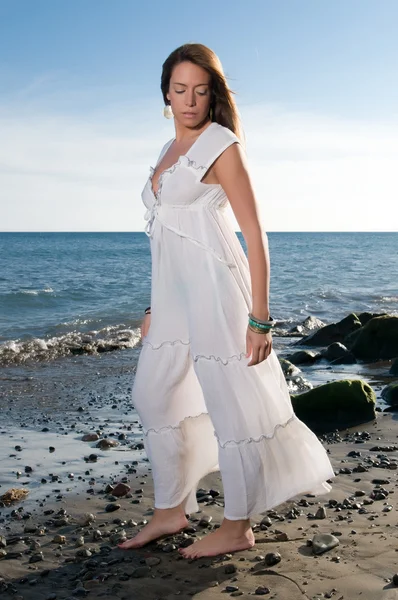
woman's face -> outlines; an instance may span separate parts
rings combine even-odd
[[[166,96],[170,102],[175,119],[183,125],[187,127],[194,127],[203,122],[208,116],[210,108],[211,96],[211,90],[210,86],[211,76],[206,70],[188,61],[184,61],[174,67],[170,78],[169,91]]]

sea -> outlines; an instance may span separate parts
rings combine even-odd
[[[18,382],[25,381],[42,382],[58,380],[61,386],[73,379],[75,386],[90,381],[99,368],[107,367],[112,372],[134,372],[140,348],[140,327],[144,309],[150,304],[151,264],[149,240],[144,232],[78,233],[16,233],[0,233],[0,382],[4,399],[9,397]],[[311,315],[327,323],[338,321],[351,312],[387,312],[398,316],[398,232],[269,232],[268,236],[271,268],[270,301],[271,314],[277,323],[274,333],[274,348],[283,352],[289,331]],[[246,253],[244,237],[238,231],[237,235]]]

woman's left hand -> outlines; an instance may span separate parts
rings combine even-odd
[[[270,331],[266,333],[257,333],[252,331],[248,326],[246,336],[246,359],[252,353],[251,361],[246,365],[249,366],[255,365],[261,362],[267,358],[271,352],[272,348],[272,335]]]

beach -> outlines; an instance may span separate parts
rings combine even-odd
[[[162,600],[263,595],[284,600],[334,598],[343,600],[395,598],[397,521],[395,497],[397,482],[398,419],[381,394],[386,385],[396,380],[390,371],[394,355],[382,360],[355,360],[339,345],[373,316],[389,314],[393,326],[398,315],[394,280],[385,272],[375,284],[373,278],[379,263],[394,260],[395,236],[376,234],[373,239],[382,241],[380,254],[372,254],[373,270],[354,263],[355,272],[342,269],[355,245],[365,257],[369,236],[336,234],[312,235],[316,259],[307,234],[269,235],[275,276],[272,286],[273,315],[277,321],[272,344],[285,369],[288,359],[294,364],[284,373],[292,396],[341,380],[362,382],[374,395],[375,415],[353,426],[330,430],[318,436],[328,453],[336,476],[330,481],[333,490],[322,496],[300,495],[252,519],[257,543],[252,550],[193,561],[183,559],[177,549],[202,537],[222,523],[223,491],[219,472],[200,481],[198,492],[199,512],[190,515],[190,526],[183,532],[137,550],[122,551],[116,543],[133,535],[151,518],[154,502],[151,468],[144,451],[142,428],[130,397],[141,346],[139,326],[150,297],[150,264],[146,236],[139,234],[124,234],[12,234],[1,237],[8,261],[0,279],[0,408],[0,494],[23,494],[17,501],[0,505],[0,595],[15,600],[67,600],[75,597]],[[301,271],[299,286],[294,260],[286,266],[285,249],[293,246],[307,267]],[[331,332],[321,344],[300,345],[302,338],[318,330]],[[326,550],[316,555],[321,533],[330,536]],[[343,360],[335,362],[330,354],[321,354],[325,348],[339,352]]]
[[[219,473],[211,474],[200,483],[198,494],[200,511],[190,516],[190,526],[187,531],[136,550],[123,551],[116,546],[118,540],[132,536],[149,519],[153,509],[153,489],[150,466],[143,450],[140,424],[129,403],[130,374],[111,376],[105,361],[97,359],[97,394],[90,392],[90,382],[75,402],[60,406],[55,403],[51,414],[32,404],[18,426],[3,428],[1,432],[2,468],[1,494],[12,487],[30,491],[23,500],[1,509],[0,534],[1,538],[0,585],[4,597],[43,600],[85,597],[156,599],[186,598],[211,599],[219,595],[238,596],[266,595],[270,598],[334,598],[342,600],[392,598],[398,589],[391,580],[397,570],[396,544],[398,523],[395,498],[397,483],[398,422],[394,413],[379,405],[374,421],[319,436],[329,455],[336,476],[332,481],[332,491],[322,497],[298,496],[253,520],[256,542],[254,549],[223,556],[187,561],[179,555],[177,548],[204,535],[220,524],[223,512],[223,492]],[[338,546],[316,556],[311,545],[315,534],[333,534],[338,541]],[[375,367],[369,368],[368,379],[378,380],[389,364],[387,360],[377,375]],[[126,484],[121,497],[112,495],[112,487],[119,483]],[[82,441],[88,433],[99,440]],[[96,447],[100,440],[110,440],[101,448]]]

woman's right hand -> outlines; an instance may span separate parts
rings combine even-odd
[[[141,324],[141,341],[148,333],[151,321],[151,315],[150,313],[145,315]]]

